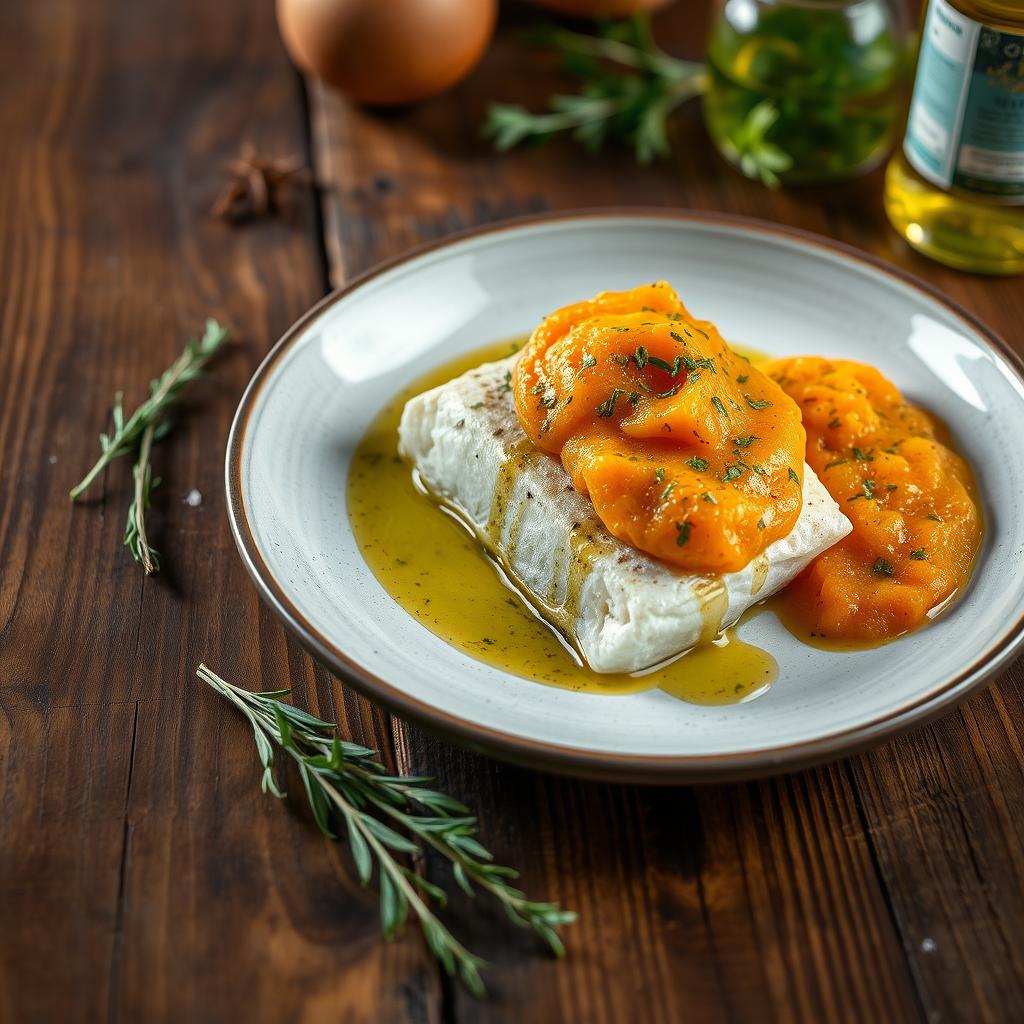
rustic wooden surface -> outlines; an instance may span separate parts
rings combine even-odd
[[[228,423],[245,381],[273,340],[327,288],[416,243],[512,214],[587,205],[646,204],[730,211],[803,227],[852,243],[920,274],[1020,345],[1024,287],[945,271],[910,252],[887,227],[879,205],[880,175],[835,192],[769,193],[734,174],[707,150],[696,105],[677,117],[673,160],[640,170],[621,152],[589,159],[565,144],[496,158],[477,136],[486,99],[540,102],[555,82],[514,41],[528,14],[512,8],[485,63],[453,93],[414,110],[373,116],[298,78],[284,58],[267,2],[49,0],[0,10],[0,55],[7,85],[0,99],[0,665],[0,1020],[617,1021],[1016,1021],[1024,1018],[1024,675],[1020,664],[941,722],[850,761],[759,784],[654,790],[573,781],[510,767],[446,745],[372,707],[317,668],[260,605],[235,553],[224,515],[220,468]],[[525,888],[580,910],[564,964],[548,960],[529,939],[455,902],[452,928],[492,961],[490,1002],[476,1003],[442,979],[412,930],[392,945],[379,942],[375,896],[358,888],[345,852],[321,840],[302,811],[260,796],[248,729],[191,676],[201,658],[248,686],[294,684],[296,699],[404,765],[428,772],[480,811],[485,836],[500,859],[523,867]],[[71,508],[65,492],[91,462],[113,391],[124,386],[130,403],[208,314],[232,324],[239,341],[186,409],[174,443],[160,447],[153,523],[168,570],[147,582],[119,545],[130,479],[123,464],[109,470],[83,507]],[[246,138],[270,154],[307,153],[321,185],[291,220],[231,229],[207,217],[226,161]],[[682,3],[658,21],[659,38],[683,56],[702,52],[704,4]],[[204,494],[199,509],[182,502],[193,486]]]

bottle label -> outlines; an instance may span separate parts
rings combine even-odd
[[[1024,204],[1024,34],[1004,32],[971,20],[944,0],[930,0],[924,25],[917,71],[903,147],[908,161],[923,177],[943,188],[952,187],[999,202]]]

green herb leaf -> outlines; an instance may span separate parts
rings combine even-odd
[[[728,418],[730,417],[722,402],[718,396],[714,396],[710,399],[712,404],[720,414]]]
[[[677,522],[675,525],[678,532],[676,543],[680,547],[684,546],[690,538],[692,527],[691,521],[687,520],[681,523]]]
[[[531,901],[511,883],[517,872],[496,863],[476,837],[476,821],[460,802],[429,788],[430,778],[388,775],[374,750],[338,739],[334,727],[278,699],[288,693],[287,689],[256,693],[234,686],[201,664],[196,674],[245,716],[253,731],[263,773],[263,790],[282,796],[271,776],[275,746],[295,760],[316,825],[328,836],[338,838],[331,824],[343,822],[358,877],[363,886],[371,881],[375,862],[378,869],[382,931],[389,937],[399,930],[411,912],[419,924],[426,945],[448,973],[459,978],[473,994],[485,994],[480,970],[486,965],[456,939],[431,909],[428,899],[444,904],[444,891],[396,860],[394,853],[422,855],[424,847],[450,862],[456,883],[472,896],[476,886],[500,902],[512,924],[530,929],[559,956],[565,952],[556,929],[575,921],[575,915],[553,903]]]
[[[709,465],[708,461],[698,456],[693,456],[687,460],[687,465],[698,471],[706,471]]]
[[[741,448],[748,448],[754,441],[759,439],[757,435],[746,435],[748,436],[736,437],[732,439],[735,445]]]
[[[625,393],[622,389],[614,388],[609,398],[596,407],[596,412],[599,417],[609,417],[613,415],[617,400]]]
[[[583,369],[591,368],[597,364],[597,358],[588,353],[584,357],[582,364]]]
[[[755,410],[761,410],[772,406],[772,402],[768,400],[758,400],[754,399],[748,394],[744,394],[744,397],[749,407]]]
[[[788,470],[788,476],[790,480],[798,486],[800,486],[801,482],[799,476],[794,469],[790,467]]]
[[[926,548],[921,547],[911,552],[909,557],[914,560],[927,560]]]
[[[711,492],[704,492],[701,499],[708,503],[717,505],[718,504],[717,500]]]
[[[742,464],[735,464],[728,467],[721,479],[724,482],[728,482],[737,479],[742,475],[743,469]]]
[[[661,482],[664,480],[665,474],[665,470],[662,466],[655,470],[655,477],[656,481]]]
[[[894,570],[892,564],[884,558],[878,558],[873,565],[873,571],[875,575],[889,577],[894,576]]]

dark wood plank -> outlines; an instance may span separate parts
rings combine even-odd
[[[303,812],[261,795],[250,730],[191,674],[201,658],[246,686],[295,684],[298,702],[339,718],[345,733],[389,750],[387,717],[349,694],[342,700],[326,674],[286,641],[282,627],[262,609],[234,551],[223,512],[223,442],[241,389],[269,345],[325,288],[313,197],[303,199],[294,224],[261,223],[234,230],[207,216],[228,160],[246,138],[277,156],[305,149],[302,88],[278,44],[271,4],[56,2],[5,6],[0,17],[0,60],[16,88],[0,99],[0,266],[6,286],[0,316],[0,724],[0,914],[7,938],[0,956],[0,1017],[6,1020],[126,1020],[436,1019],[439,1003],[437,975],[414,936],[390,946],[380,943],[375,895],[356,886],[344,853],[321,840]],[[151,524],[167,570],[147,582],[119,544],[129,491],[128,464],[116,465],[82,508],[68,505],[67,490],[92,461],[115,388],[132,404],[209,314],[234,326],[239,339],[210,382],[196,387],[172,443],[156,448],[155,467],[166,483],[156,492]],[[203,492],[200,508],[182,502],[192,487]]]
[[[445,784],[479,809],[498,856],[523,868],[525,887],[580,909],[583,920],[569,933],[570,959],[557,966],[533,954],[534,943],[475,919],[457,903],[462,931],[498,965],[491,982],[501,998],[483,1006],[452,994],[459,1020],[622,1019],[642,1007],[644,1019],[908,1020],[921,1013],[911,968],[864,828],[856,792],[840,766],[759,785],[654,791],[557,780],[450,749],[410,728],[408,758],[417,769],[440,774]],[[459,228],[532,211],[614,203],[716,208],[788,222],[826,233],[860,222],[866,202],[878,203],[878,176],[839,199],[837,195],[771,194],[742,180],[706,150],[697,106],[682,112],[675,126],[679,144],[671,163],[638,170],[622,152],[595,159],[566,144],[495,158],[476,137],[488,97],[540,103],[554,79],[521,71],[529,58],[511,42],[515,25],[506,25],[483,65],[452,96],[401,114],[377,115],[358,110],[314,83],[312,118],[319,176],[329,185],[324,208],[332,281],[338,285],[383,258]],[[685,41],[676,48],[693,56],[699,52],[700,18],[680,5],[662,24],[667,37]],[[876,250],[880,217],[871,217]]]

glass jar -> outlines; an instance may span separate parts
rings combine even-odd
[[[837,181],[862,174],[880,163],[889,151],[902,109],[907,67],[907,19],[902,0],[718,0],[707,46],[711,81],[704,100],[705,121],[713,142],[726,158],[749,176],[769,184]]]

